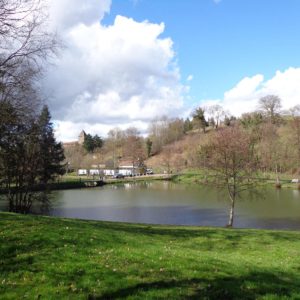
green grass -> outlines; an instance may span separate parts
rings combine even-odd
[[[216,228],[157,226],[89,221],[0,213],[0,299],[157,299],[300,299],[300,233],[294,232],[256,230],[235,230]]]
[[[182,173],[173,176],[172,181],[179,183],[190,184],[199,184],[203,183],[207,180],[209,183],[210,178],[209,174],[207,175],[204,170],[186,170],[188,171],[183,171]],[[260,186],[268,186],[275,187],[276,181],[276,174],[274,173],[259,173],[258,176],[260,180],[259,183]],[[295,176],[286,174],[281,174],[280,177],[281,187],[284,188],[300,189],[300,185],[296,183],[291,183],[291,179],[296,177]]]

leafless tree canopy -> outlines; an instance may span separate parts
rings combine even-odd
[[[45,6],[41,0],[0,0],[0,101],[8,101],[17,106],[20,105],[24,109],[29,106],[34,107],[36,103],[23,105],[27,98],[34,102],[37,100],[37,87],[35,83],[42,70],[42,62],[50,56],[56,54],[58,48],[58,44],[56,36],[47,30],[47,16]]]
[[[281,100],[278,96],[274,95],[268,95],[259,99],[259,107],[262,112],[268,117],[269,117],[272,123],[273,123],[277,120],[276,119],[277,116],[278,118],[281,107]]]
[[[245,191],[253,188],[255,181],[253,174],[254,174],[257,168],[257,160],[253,151],[253,142],[250,135],[238,125],[222,128],[213,135],[207,144],[202,146],[200,151],[200,155],[202,158],[202,166],[211,171],[215,178],[214,183],[227,189],[231,202],[230,212],[228,226],[232,227],[233,223],[235,202],[237,198]]]

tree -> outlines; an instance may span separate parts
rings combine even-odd
[[[129,127],[125,132],[124,154],[127,157],[131,160],[133,166],[136,167],[142,167],[145,159],[145,152],[143,140],[140,136],[140,134],[138,130],[134,127]]]
[[[103,146],[103,142],[102,138],[97,135],[93,136],[91,134],[87,134],[85,137],[83,145],[84,149],[89,153],[94,152],[95,149],[100,148]]]
[[[191,130],[193,129],[192,123],[189,118],[186,118],[185,122],[184,120],[184,133],[186,133]]]
[[[147,138],[146,141],[147,154],[148,158],[149,158],[151,154],[152,146],[153,143],[150,138]]]
[[[229,214],[228,227],[232,227],[234,219],[234,212],[236,201],[245,191],[253,189],[254,185],[256,181],[253,176],[257,168],[257,158],[255,157],[252,145],[252,141],[245,131],[239,126],[228,127],[222,128],[216,132],[206,145],[201,145],[200,152],[202,166],[214,175],[215,180],[212,181],[220,187],[226,187],[230,201],[230,210]]]
[[[290,121],[291,135],[291,146],[292,144],[295,148],[296,156],[296,162],[298,169],[298,173],[300,173],[300,105],[297,105],[291,109],[291,115],[292,117]]]
[[[283,163],[284,150],[285,146],[280,137],[279,132],[278,126],[270,122],[264,124],[262,131],[262,135],[258,150],[261,157],[261,166],[268,170],[276,173],[276,185],[280,188],[280,180],[279,176],[281,172]]]
[[[221,121],[224,117],[225,116],[225,112],[222,106],[217,104],[215,105],[213,105],[208,108],[208,112],[213,120],[215,124],[215,125],[216,130],[219,126]]]
[[[7,196],[10,211],[25,213],[29,211],[34,202],[41,199],[40,194],[36,192],[36,187],[42,183],[44,190],[47,186],[47,183],[57,175],[63,173],[63,167],[60,163],[64,158],[61,145],[55,141],[51,126],[50,115],[46,107],[39,117],[24,119],[18,115],[18,110],[13,107],[9,102],[4,106],[0,106],[0,115],[5,117],[0,122],[0,175],[6,184]]]
[[[208,123],[205,118],[205,110],[203,108],[199,107],[197,108],[196,108],[192,114],[193,120],[193,122],[197,128],[202,129],[205,134],[206,128],[208,125]]]
[[[161,151],[164,146],[180,139],[184,134],[185,130],[184,125],[184,121],[178,118],[170,119],[165,116],[164,117],[153,120],[149,127],[149,137],[152,142],[152,153],[155,154]]]
[[[259,107],[265,116],[274,124],[278,122],[280,115],[281,104],[281,100],[278,96],[274,95],[268,95],[259,99]]]
[[[63,149],[61,143],[56,142],[54,135],[53,129],[53,125],[51,121],[51,117],[47,104],[43,108],[38,120],[39,136],[39,141],[40,149],[39,153],[40,163],[40,169],[39,174],[41,183],[45,185],[50,181],[54,179],[58,175],[63,175],[65,172],[65,167],[62,163],[65,158]]]
[[[47,15],[44,9],[42,0],[0,0],[0,130],[0,176],[6,183],[7,195],[11,211],[22,212],[27,212],[34,201],[38,199],[38,194],[34,192],[36,185],[47,180],[59,169],[51,170],[45,175],[45,165],[49,164],[53,166],[54,158],[46,157],[46,150],[51,157],[53,151],[62,154],[58,144],[53,143],[50,151],[46,145],[46,141],[52,134],[46,136],[41,130],[39,122],[45,121],[43,129],[49,129],[45,115],[39,119],[41,98],[37,86],[37,82],[42,72],[42,63],[57,51],[58,45],[55,35],[49,32],[46,27],[47,23]]]

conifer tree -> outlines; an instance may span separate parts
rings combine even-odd
[[[53,125],[51,121],[51,116],[48,107],[45,105],[42,110],[38,120],[39,132],[40,156],[40,172],[39,170],[40,181],[42,184],[46,184],[55,178],[55,176],[64,174],[65,170],[65,167],[62,163],[65,158],[63,150],[62,144],[56,141],[54,135],[53,129]]]

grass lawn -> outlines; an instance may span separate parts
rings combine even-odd
[[[234,230],[218,228],[156,226],[76,220],[0,213],[0,299],[160,299],[300,299],[300,232],[254,230]]]

